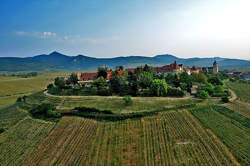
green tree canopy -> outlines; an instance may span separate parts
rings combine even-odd
[[[106,78],[107,77],[107,73],[108,69],[107,67],[99,67],[98,70],[98,76],[96,77],[101,77]]]
[[[152,83],[150,87],[151,94],[154,96],[159,96],[157,97],[163,96],[167,96],[167,90],[168,88],[165,80],[155,79],[152,81]]]
[[[65,87],[65,82],[63,78],[61,78],[57,77],[54,82],[54,83],[57,87],[61,89]]]
[[[76,74],[74,73],[73,72],[70,76],[69,80],[74,84],[74,85],[78,83],[78,78]]]
[[[142,72],[139,76],[139,83],[142,88],[149,88],[153,80],[153,76],[152,73],[146,72]]]

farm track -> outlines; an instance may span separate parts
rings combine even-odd
[[[239,165],[233,156],[218,138],[210,131],[204,130],[197,120],[187,111],[172,111],[174,112],[163,113],[158,116],[144,118],[140,120],[128,120],[116,122],[108,122],[104,123],[77,117],[63,117],[61,121],[24,164],[25,165],[102,165],[148,165],[146,166],[166,165]]]

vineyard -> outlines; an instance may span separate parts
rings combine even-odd
[[[188,111],[174,111],[173,112],[163,113],[159,115],[136,120],[127,120],[115,122],[99,122],[78,117],[64,117],[55,128],[23,165],[114,165],[144,165],[148,166],[161,165],[239,165],[230,152],[210,130],[204,130],[198,122]]]
[[[13,126],[25,117],[26,117],[28,113],[24,110],[20,109],[15,103],[14,105],[12,105],[8,107],[0,109],[0,128],[7,129]]]
[[[249,138],[250,124],[249,119],[245,118],[245,117],[235,113],[236,112],[229,112],[229,110],[223,108],[218,106],[202,106],[202,107],[191,110],[191,112],[203,125],[212,130],[212,132],[216,134],[230,150],[240,163],[240,164],[245,165],[249,165],[250,161],[250,148],[249,150],[250,145]]]
[[[0,135],[0,165],[21,165],[23,162],[38,146],[53,128],[55,124],[50,122],[46,122],[38,120],[34,120],[30,118],[27,117],[22,120],[14,126],[5,132],[1,134]]]

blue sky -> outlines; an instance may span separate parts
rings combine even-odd
[[[221,57],[250,59],[250,26],[249,19],[250,13],[249,9],[250,4],[250,0],[207,0],[207,1],[195,0],[86,0],[1,0],[0,11],[0,56],[4,57],[8,56],[23,57],[45,54],[56,51],[73,56],[80,54],[95,57],[139,56],[152,56],[160,54],[172,54],[176,56],[185,58],[192,57]]]

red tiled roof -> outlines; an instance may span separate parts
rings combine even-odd
[[[84,81],[95,80],[93,79],[97,78],[98,74],[97,72],[95,73],[84,73],[78,74],[78,80],[80,81]]]

